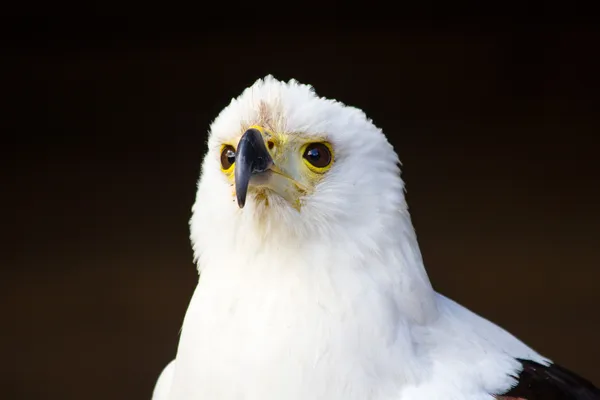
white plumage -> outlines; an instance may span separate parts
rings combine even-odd
[[[268,77],[255,83],[223,110],[212,125],[191,221],[191,239],[201,275],[184,320],[176,359],[165,368],[155,388],[153,400],[460,400],[490,399],[514,385],[521,366],[516,356],[545,364],[549,362],[507,332],[434,291],[427,277],[404,197],[404,184],[400,177],[398,157],[381,131],[358,109],[316,96],[311,87],[292,81],[285,83]],[[256,124],[277,136],[280,155],[291,175],[310,189],[299,198],[300,209],[271,190],[262,191],[268,202],[251,192],[243,209],[235,202],[235,186],[220,164],[220,152],[225,143],[237,143],[247,129]],[[322,176],[304,170],[297,156],[301,143],[323,140],[331,144],[334,152],[333,165]]]

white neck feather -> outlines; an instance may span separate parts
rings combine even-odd
[[[178,379],[180,393],[202,395],[206,398],[230,398],[233,393],[223,393],[224,385],[213,384],[220,379],[234,378],[244,393],[256,393],[256,398],[326,398],[337,399],[341,393],[345,399],[371,398],[370,390],[375,390],[364,380],[377,377],[377,390],[398,393],[398,386],[415,380],[415,358],[411,329],[437,316],[435,296],[425,271],[408,212],[404,209],[388,220],[373,240],[378,247],[356,240],[327,240],[323,237],[302,240],[286,240],[284,234],[266,240],[254,231],[255,226],[244,221],[205,215],[198,209],[192,221],[192,235],[201,272],[201,278],[188,310],[182,331],[178,362],[188,365]],[[214,234],[220,229],[235,229],[236,240],[224,241]],[[343,389],[330,383],[337,378],[341,382],[362,382],[360,387]],[[275,387],[257,388],[258,383],[271,382]],[[314,392],[304,393],[309,388],[323,391],[316,397]],[[405,367],[397,368],[399,359]]]

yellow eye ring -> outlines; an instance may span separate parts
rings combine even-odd
[[[235,162],[235,148],[230,145],[226,144],[221,147],[220,158],[221,168],[223,172],[228,173],[232,170]]]
[[[330,168],[334,160],[333,151],[331,144],[324,142],[315,142],[313,143],[308,143],[303,146],[301,150],[303,160],[310,170],[317,173],[324,173]]]

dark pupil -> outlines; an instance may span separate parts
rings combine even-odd
[[[226,152],[226,157],[229,164],[233,164],[235,161],[235,153],[233,150],[229,149]]]
[[[309,157],[311,161],[317,161],[321,158],[321,154],[318,148],[311,148],[307,153],[308,159]]]

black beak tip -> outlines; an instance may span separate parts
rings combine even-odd
[[[245,192],[242,196],[242,192],[237,192],[237,202],[240,209],[243,209],[245,204],[246,199],[246,195]]]

